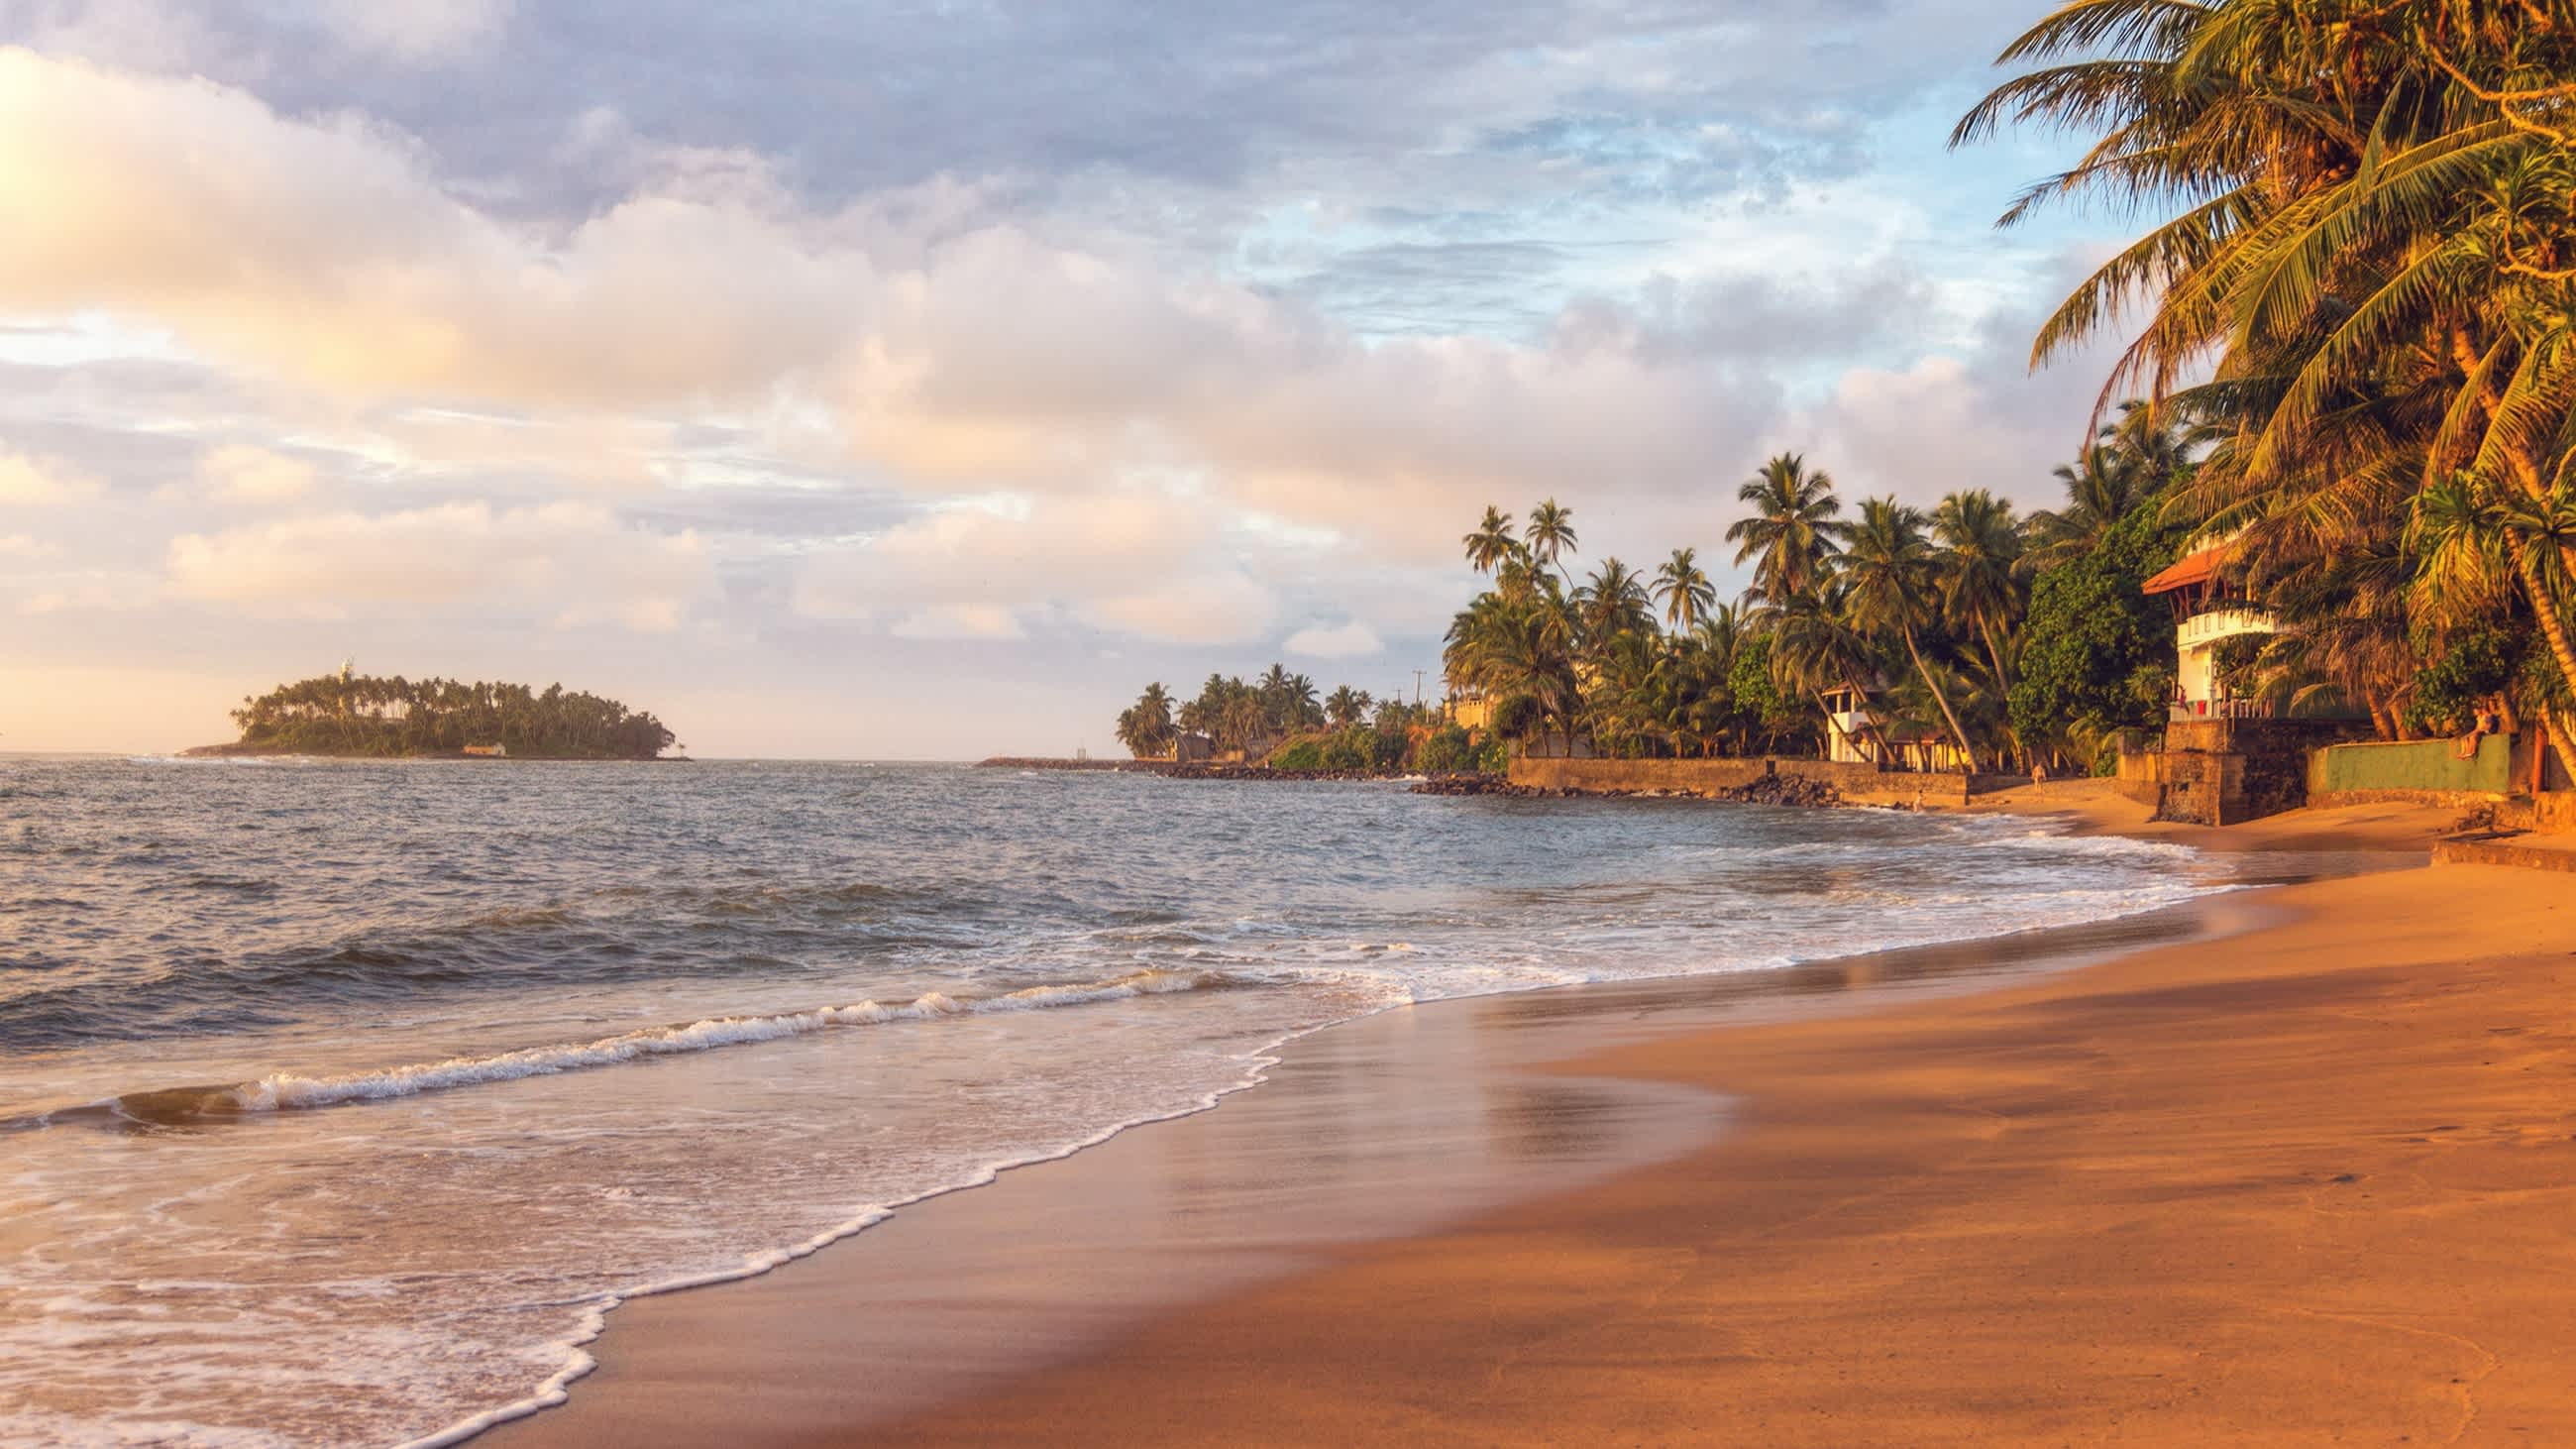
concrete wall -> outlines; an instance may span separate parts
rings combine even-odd
[[[1511,760],[1508,779],[1516,786],[1596,792],[1662,792],[1706,795],[1739,788],[1771,773],[1824,780],[1850,803],[1909,806],[1919,797],[1928,805],[1957,807],[1967,804],[1970,778],[1963,774],[1921,774],[1881,771],[1869,764],[1800,759],[1658,759],[1638,760],[1521,758]]]
[[[2308,764],[2308,790],[2311,799],[2397,791],[2395,798],[2423,797],[2448,803],[2452,798],[2499,797],[2511,791],[2513,746],[2510,735],[2482,736],[2472,758],[2460,758],[2457,741],[2449,738],[2406,742],[2343,744],[2315,751]]]

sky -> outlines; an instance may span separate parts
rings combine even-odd
[[[166,750],[228,738],[240,697],[328,669],[565,683],[656,711],[698,757],[939,758],[1113,750],[1113,717],[1142,687],[1285,665],[1329,687],[1437,692],[1440,632],[1476,585],[1458,546],[1485,507],[1570,506],[1585,568],[1613,553],[1640,570],[1691,544],[1731,593],[1735,488],[1771,452],[1800,451],[1850,498],[1989,487],[2028,507],[2051,504],[2104,376],[2087,357],[2030,374],[2031,329],[2118,234],[2111,220],[2056,214],[2005,232],[1991,223],[2020,187],[2065,163],[2065,143],[2037,135],[1952,153],[1946,135],[2041,0],[1415,0],[943,0],[827,5],[781,0],[0,0],[0,750]]]

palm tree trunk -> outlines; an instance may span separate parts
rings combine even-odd
[[[2516,566],[2525,591],[2554,654],[2564,681],[2576,689],[2576,646],[2572,646],[2557,604],[2527,549],[2515,549]],[[2558,713],[2543,702],[2542,708],[2549,716],[2551,727],[2548,731],[2551,747],[2571,777],[2576,777],[2576,742],[2561,725]]]
[[[1975,769],[1976,755],[1944,692],[1929,672],[1919,652],[1913,630],[1909,627],[1904,632],[1905,641],[1914,666],[1938,705],[1948,725],[1953,738],[1959,746],[1971,772]]]

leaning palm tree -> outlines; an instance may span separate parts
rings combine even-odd
[[[1521,547],[1513,531],[1513,517],[1488,504],[1481,523],[1461,540],[1467,560],[1479,574],[1490,574]]]
[[[1524,533],[1528,552],[1539,565],[1556,566],[1562,554],[1576,551],[1579,541],[1571,522],[1572,510],[1561,506],[1550,497],[1531,511]]]
[[[1843,555],[1842,574],[1846,587],[1844,610],[1853,628],[1864,634],[1900,640],[1916,674],[1936,704],[1962,754],[1973,762],[1976,753],[1941,684],[1925,661],[1918,636],[1937,616],[1937,574],[1931,549],[1922,532],[1923,515],[1889,497],[1866,499]]]
[[[1724,537],[1738,546],[1734,562],[1756,565],[1750,596],[1776,604],[1813,589],[1827,571],[1849,527],[1838,520],[1842,509],[1829,474],[1808,471],[1800,455],[1783,453],[1768,460],[1756,475],[1738,488],[1738,499],[1754,509],[1753,515],[1731,524]]]
[[[2562,615],[2572,580],[2565,560],[2576,550],[2576,479],[2564,471],[2549,490],[2537,497],[2473,473],[2461,473],[2422,492],[2408,538],[2421,560],[2412,590],[2421,615],[2434,617],[2489,608],[2518,592],[2526,600],[2538,600],[2535,617],[2567,688],[2576,688],[2576,644]],[[2576,746],[2565,714],[2545,695],[2534,702],[2549,716],[2551,740],[2563,766],[2576,776]]]
[[[1680,547],[1657,570],[1654,595],[1664,605],[1664,617],[1677,636],[1690,633],[1707,614],[1715,601],[1714,588],[1704,571],[1696,565],[1696,548]]]

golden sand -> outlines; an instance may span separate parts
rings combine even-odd
[[[1670,1155],[1441,1227],[1307,1245],[1265,1239],[1269,1258],[1206,1295],[1147,1293],[1110,1327],[1032,1345],[1025,1369],[963,1381],[890,1419],[866,1410],[871,1379],[906,1373],[901,1346],[854,1330],[860,1318],[900,1318],[881,1281],[903,1219],[766,1281],[630,1305],[598,1346],[607,1368],[573,1403],[495,1436],[566,1443],[932,1443],[1881,1444],[2576,1443],[2576,893],[2561,874],[2445,866],[2309,883],[2262,893],[2277,919],[2246,934],[2166,945],[1982,992],[1893,990],[1888,1008],[1671,1032],[1644,1010],[1591,1017],[1594,1051],[1543,1068],[1514,1059],[1512,1009],[1458,1014],[1506,1080],[1663,1084],[1662,1112],[1731,1100],[1723,1134],[1664,1134]],[[1008,1253],[1043,1333],[1051,1230],[1034,1206],[1081,1202],[1120,1190],[1184,1140],[1237,1145],[1205,1166],[1231,1171],[1264,1133],[1317,1153],[1330,1113],[1262,1126],[1233,1104],[922,1209],[915,1231],[932,1234],[941,1210]],[[2438,814],[2394,809],[2296,815],[2222,833],[2229,847],[2420,845]],[[2126,802],[2054,790],[2101,827],[2142,828]]]

